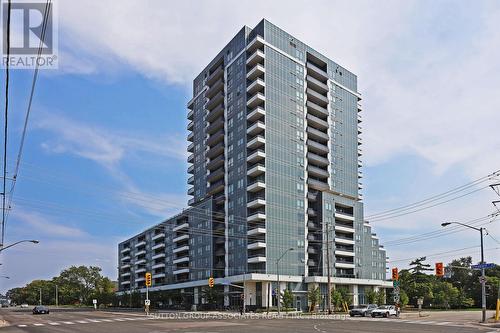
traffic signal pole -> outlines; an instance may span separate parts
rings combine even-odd
[[[484,266],[481,270],[481,280],[482,300],[482,322],[485,323],[486,321],[486,284],[485,269]],[[483,227],[479,228],[480,232],[481,240],[481,264],[485,264],[484,257],[483,236]]]

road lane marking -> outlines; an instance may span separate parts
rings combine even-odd
[[[101,320],[91,319],[85,319],[90,322],[97,323],[101,322]]]
[[[102,319],[102,321],[107,322],[111,322],[114,320],[108,319]]]
[[[75,322],[78,322],[76,323],[85,324],[90,322],[83,320],[79,320]]]
[[[125,321],[125,319],[119,318],[117,318],[113,320],[117,321]]]
[[[57,322],[49,322],[48,324],[53,326],[57,326],[61,324]]]
[[[434,325],[448,325],[452,323],[450,322],[439,322]]]
[[[26,327],[28,326],[24,324],[20,324],[20,325],[17,326],[19,327]]]
[[[36,323],[32,325],[36,326],[44,326],[44,324],[40,323]]]
[[[68,321],[62,322],[65,324],[71,325],[75,324],[75,323]]]

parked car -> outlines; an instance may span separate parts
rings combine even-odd
[[[374,304],[369,304],[367,305],[361,305],[353,307],[349,312],[349,314],[351,317],[358,316],[363,316],[363,317],[371,315],[372,311],[376,309],[378,305]]]
[[[30,306],[28,304],[24,303],[19,306],[22,308],[27,308]]]
[[[37,306],[33,308],[33,313],[34,315],[39,314],[49,314],[49,308],[45,306]]]
[[[371,316],[374,317],[380,316],[381,317],[397,316],[397,311],[394,305],[383,305],[375,309],[371,312]]]

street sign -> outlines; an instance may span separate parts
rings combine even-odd
[[[400,296],[398,295],[394,295],[394,302],[397,303],[400,301]]]
[[[93,304],[97,304],[97,299],[93,299]]]
[[[478,270],[485,269],[494,268],[496,265],[493,263],[480,263],[482,264],[472,265],[471,268],[474,269]]]
[[[393,282],[393,286],[394,288],[400,285],[400,281],[398,280],[394,280]]]
[[[424,298],[423,300],[423,298],[419,298],[417,299],[417,303],[419,306],[423,305]]]
[[[479,281],[481,284],[486,282],[486,277],[484,276],[480,276],[479,279]]]
[[[394,286],[394,292],[395,294],[399,294],[400,292],[400,286],[396,286],[395,288]]]
[[[145,305],[148,306],[150,305],[150,300],[148,299],[145,300]]]

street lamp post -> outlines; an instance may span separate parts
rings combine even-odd
[[[482,323],[486,322],[486,284],[485,269],[481,267],[481,276],[482,308]],[[480,236],[481,258],[481,264],[485,264],[484,257],[483,234],[483,232],[484,228],[479,228],[475,227],[465,224],[457,222],[446,222],[441,224],[442,227],[445,227],[451,224],[456,224],[475,230],[480,232]]]
[[[21,240],[6,246],[3,246],[3,244],[0,245],[0,252],[21,243],[28,242],[35,244],[37,244],[40,242],[37,240]]]
[[[277,304],[278,316],[280,313],[280,289],[279,270],[279,263],[281,260],[285,255],[287,253],[290,251],[294,250],[294,248],[292,247],[290,248],[289,248],[285,251],[283,253],[277,260],[276,262],[277,276]]]

